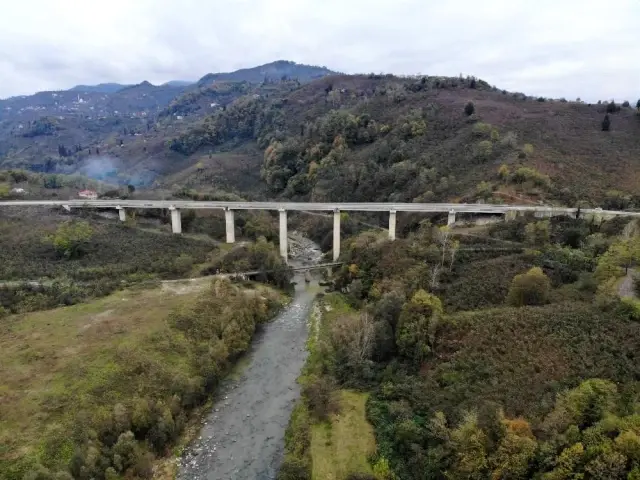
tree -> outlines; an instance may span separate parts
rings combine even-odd
[[[513,279],[506,298],[507,303],[513,306],[536,305],[541,305],[547,303],[550,289],[550,280],[539,267],[533,267],[526,273],[516,275]]]
[[[475,107],[473,103],[474,102],[469,101],[465,106],[464,111],[467,116],[468,116],[472,115],[475,111]]]
[[[396,344],[400,354],[417,363],[421,363],[431,351],[433,346],[435,329],[439,317],[443,311],[441,301],[437,296],[430,294],[423,290],[418,290],[409,301],[404,304],[400,316],[396,333]]]
[[[606,111],[608,113],[615,113],[620,110],[620,107],[617,106],[615,102],[615,101],[612,100],[611,102],[607,104]]]
[[[609,131],[611,122],[608,114],[606,114],[602,122],[602,131]]]
[[[636,108],[640,114],[640,100],[639,98],[636,104]]]
[[[135,186],[130,184],[128,184],[127,187],[129,194],[131,194],[135,192]]]
[[[550,238],[550,224],[548,220],[543,220],[536,222],[527,224],[525,227],[525,237],[528,244],[532,246],[542,246],[548,243]]]
[[[607,251],[599,258],[597,267],[595,273],[596,278],[601,282],[613,277],[617,277],[627,274],[629,268],[640,261],[640,241],[636,236],[628,239],[618,241],[612,244]]]
[[[447,473],[447,478],[454,479],[478,479],[487,478],[487,471],[488,465],[485,445],[486,443],[486,437],[483,431],[479,428],[477,415],[473,413],[466,413],[461,422],[455,429],[451,431],[451,443],[455,452],[454,461],[451,470]]]
[[[78,222],[66,221],[57,228],[56,232],[51,238],[53,246],[57,253],[67,258],[73,258],[83,254],[83,247],[88,241],[92,237],[93,231],[89,224],[83,221]]]
[[[630,102],[627,100],[626,100],[622,103],[622,107],[628,108],[629,106],[630,108]]]

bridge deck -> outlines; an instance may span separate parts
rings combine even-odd
[[[125,208],[190,209],[253,210],[320,211],[357,211],[388,212],[392,211],[436,213],[442,212],[502,214],[513,211],[522,212],[547,212],[553,214],[569,214],[576,213],[576,208],[557,207],[544,205],[503,205],[481,204],[433,203],[326,203],[304,202],[234,202],[200,201],[156,200],[74,200],[17,200],[0,202],[0,206],[66,206],[78,208]],[[640,216],[640,212],[619,211],[596,209],[581,209],[582,214],[595,213],[611,215]]]

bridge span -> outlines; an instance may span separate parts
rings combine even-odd
[[[287,211],[322,211],[333,212],[333,260],[337,261],[340,254],[340,213],[344,211],[377,212],[389,212],[389,238],[393,241],[396,237],[396,213],[401,212],[448,213],[448,225],[454,225],[457,213],[502,214],[508,220],[529,212],[538,217],[547,217],[561,215],[575,216],[579,213],[601,219],[617,216],[627,216],[640,217],[640,212],[635,212],[594,209],[582,209],[550,206],[546,205],[515,205],[436,203],[342,203],[320,202],[281,202],[277,201],[259,202],[191,201],[167,200],[123,200],[119,199],[101,200],[91,200],[76,199],[72,200],[26,200],[0,201],[0,207],[13,206],[59,206],[67,209],[76,208],[95,208],[118,209],[120,221],[126,221],[126,209],[168,209],[171,213],[172,231],[177,234],[181,233],[181,209],[216,209],[225,211],[226,233],[226,243],[235,243],[235,233],[234,210],[270,210],[279,212],[279,223],[280,253],[286,260],[288,255]]]

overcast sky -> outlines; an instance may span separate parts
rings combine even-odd
[[[209,72],[229,71],[282,59],[324,66],[347,73],[368,72],[444,75],[472,74],[507,90],[547,96],[589,100],[610,99],[636,101],[640,96],[640,0],[223,0],[1,0],[0,5],[0,98],[43,90],[64,89],[80,84],[109,82],[138,83],[145,79],[157,84],[173,79],[194,80]]]

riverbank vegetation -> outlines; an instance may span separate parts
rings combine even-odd
[[[544,219],[522,218],[488,227],[482,236],[469,236],[426,222],[405,238],[390,242],[382,236],[368,231],[344,243],[344,264],[335,277],[328,323],[323,323],[313,343],[308,363],[314,368],[302,377],[303,401],[290,428],[282,478],[314,478],[316,455],[331,447],[313,449],[317,421],[333,426],[332,416],[340,407],[341,392],[349,389],[367,397],[366,418],[375,430],[376,448],[357,478],[544,479],[588,478],[615,479],[639,478],[640,460],[635,451],[639,429],[635,413],[640,407],[640,368],[636,358],[640,345],[637,299],[618,297],[618,284],[640,261],[636,221],[556,218]],[[301,476],[286,476],[290,465],[306,468]],[[344,470],[335,478],[351,478]]]
[[[283,303],[283,296],[266,286],[241,287],[224,280],[216,280],[208,286],[168,289],[126,290],[90,303],[47,311],[7,317],[0,324],[0,376],[3,380],[0,393],[0,477],[4,480],[41,479],[89,479],[150,478],[154,458],[167,455],[186,424],[190,411],[208,398],[238,356],[248,348],[257,325],[268,320]]]
[[[329,364],[336,360],[327,354],[327,344],[336,341],[343,326],[339,321],[345,315],[353,315],[354,311],[340,295],[333,293],[325,296],[321,294],[314,304],[309,323],[310,332],[307,344],[309,356],[299,381],[302,387],[302,397],[295,408],[287,430],[285,446],[285,457],[278,476],[278,480],[316,479],[375,478],[384,479],[386,464],[383,460],[372,466],[370,461],[376,454],[376,445],[373,428],[366,418],[366,405],[368,394],[340,387],[328,370]]]

